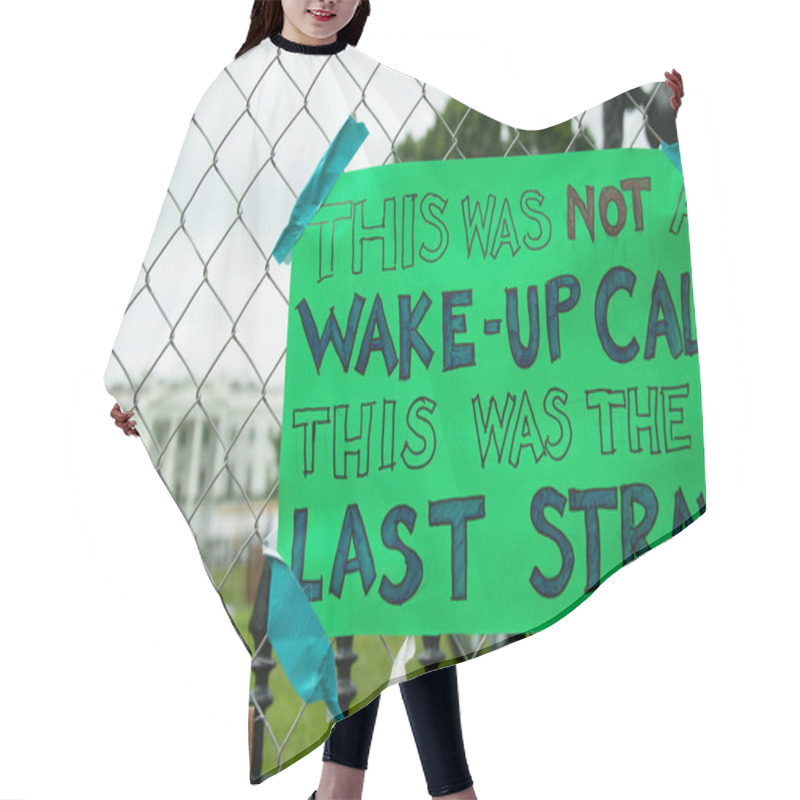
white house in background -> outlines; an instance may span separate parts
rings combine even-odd
[[[199,390],[190,382],[153,384],[148,381],[141,397],[137,429],[159,473],[193,529],[206,564],[211,568],[229,565],[241,546],[257,528],[262,540],[274,540],[278,517],[278,466],[283,387],[268,385],[266,400],[258,383],[233,380],[222,391],[219,382]]]

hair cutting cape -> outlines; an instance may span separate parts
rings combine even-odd
[[[224,68],[197,105],[107,367],[104,385],[124,410],[134,410],[142,443],[193,532],[209,576],[252,659],[250,702],[250,781],[257,784],[322,745],[335,720],[362,707],[394,683],[486,653],[548,627],[588,598],[610,575],[683,529],[706,510],[700,384],[684,188],[670,91],[663,82],[636,88],[552,128],[532,132],[509,127],[344,44],[304,49],[274,35]]]

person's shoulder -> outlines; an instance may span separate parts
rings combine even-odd
[[[221,75],[226,75],[235,81],[248,95],[272,61],[277,58],[279,48],[267,37],[257,45],[235,59],[222,70]]]
[[[380,62],[354,46],[349,46],[335,57],[340,59],[356,80],[361,85],[372,83],[380,77],[380,83],[385,87],[394,85],[399,86],[405,84],[417,86],[423,82],[413,76]]]
[[[232,90],[241,97],[249,97],[255,89],[272,61],[278,56],[278,47],[267,37],[260,43],[233,60],[223,67],[204,93],[197,105],[196,114],[217,102],[222,92],[226,94]]]

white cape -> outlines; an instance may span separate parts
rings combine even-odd
[[[426,84],[381,65],[351,46],[332,54],[293,52],[267,39],[226,67],[213,82],[194,111],[157,223],[122,320],[104,378],[106,388],[124,410],[134,410],[142,440],[158,472],[192,529],[205,565],[235,627],[254,658],[251,781],[260,782],[314,749],[327,737],[336,707],[360,708],[390,684],[419,673],[422,665],[447,666],[530,634],[423,637],[347,637],[335,643],[339,685],[329,683],[334,655],[302,686],[296,670],[316,653],[318,631],[291,651],[266,637],[270,576],[286,587],[292,580],[277,552],[277,488],[291,266],[271,257],[298,197],[349,116],[366,125],[369,134],[345,169],[349,171],[407,160],[533,154],[608,147],[654,147],[677,140],[669,90],[663,82],[639,87],[565,123],[543,131],[518,131],[480,114]],[[357,653],[361,674],[372,673],[369,684],[355,685],[350,674],[350,651]],[[286,618],[283,636],[296,621]],[[292,685],[277,675],[284,668]]]

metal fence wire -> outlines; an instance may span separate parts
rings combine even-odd
[[[266,634],[269,564],[262,551],[264,543],[275,547],[289,266],[276,264],[271,251],[301,190],[347,114],[366,124],[371,134],[348,169],[398,162],[495,156],[511,157],[602,148],[655,147],[678,140],[667,84],[655,83],[628,91],[559,125],[535,132],[509,127],[419,81],[394,72],[350,48],[332,55],[299,56],[266,40],[222,71],[196,109],[108,366],[105,385],[125,410],[133,410],[139,433],[161,477],[191,527],[209,575],[253,660],[251,687],[251,781],[264,780],[319,745],[328,714],[322,703],[309,706],[290,690]],[[530,634],[468,636],[443,634],[413,641],[416,658],[397,666],[404,637],[362,636],[335,639],[340,706],[356,710],[393,678],[477,656]],[[353,683],[354,660],[373,675],[365,687]],[[274,198],[274,207],[264,208],[264,197]],[[244,263],[240,274],[223,273]]]

